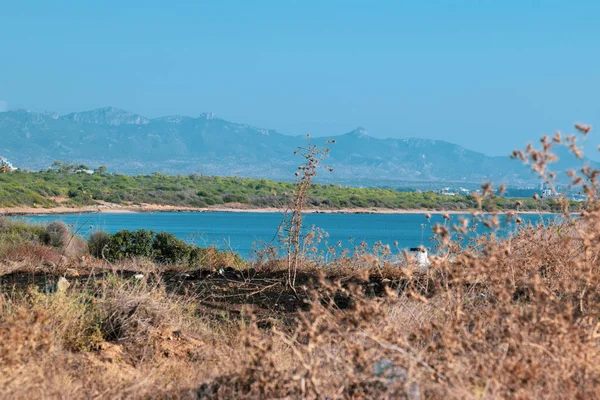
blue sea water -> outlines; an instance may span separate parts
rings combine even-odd
[[[181,212],[158,212],[156,213],[114,213],[43,215],[20,217],[32,222],[45,223],[57,220],[67,223],[80,235],[85,237],[95,230],[101,230],[113,233],[123,229],[131,230],[144,229],[170,232],[180,238],[202,246],[214,245],[222,249],[230,248],[245,257],[251,257],[254,246],[257,242],[277,243],[276,233],[282,219],[282,213],[229,213],[225,212],[205,213]],[[341,242],[343,248],[351,249],[363,242],[371,246],[378,242],[389,245],[395,250],[394,242],[398,242],[398,250],[418,246],[422,244],[428,246],[429,240],[433,235],[431,229],[436,222],[443,224],[445,219],[440,215],[434,213],[429,221],[424,214],[308,214],[305,219],[305,226],[315,226],[327,232],[329,236],[326,240],[331,245]],[[521,215],[524,220],[535,223],[541,220],[541,215]],[[515,229],[515,225],[501,222],[503,235]],[[458,223],[459,215],[451,215],[450,225]],[[480,226],[477,232],[490,232],[487,228]]]

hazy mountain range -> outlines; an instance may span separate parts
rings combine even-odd
[[[151,119],[112,107],[63,115],[17,110],[0,112],[0,156],[6,156],[15,166],[33,170],[47,168],[55,160],[87,164],[91,167],[106,165],[112,171],[132,174],[158,172],[175,174],[202,173],[212,175],[230,175],[279,179],[291,179],[302,159],[292,154],[297,147],[306,144],[306,136],[285,135],[273,130],[225,121],[210,114],[203,114],[196,118],[185,116],[169,116]],[[413,138],[401,139],[380,139],[370,136],[364,128],[358,128],[348,133],[327,138],[337,140],[331,147],[330,163],[335,172],[322,174],[322,180],[361,184],[407,181],[434,181],[476,183],[484,181],[518,183],[535,181],[533,174],[518,162],[505,157],[490,157],[445,141]],[[313,138],[313,143],[323,143],[326,138]],[[561,161],[561,170],[568,165]]]

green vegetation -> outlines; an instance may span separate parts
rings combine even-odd
[[[58,165],[56,169],[39,172],[18,171],[14,173],[0,175],[0,207],[28,206],[49,208],[59,205],[72,207],[98,204],[99,201],[128,205],[145,203],[176,206],[203,207],[231,203],[240,203],[258,207],[282,207],[288,204],[295,186],[290,182],[279,182],[262,179],[252,179],[193,175],[185,176],[179,175],[175,176],[159,174],[132,176],[106,173],[106,168],[100,166],[94,174],[73,172],[86,167]],[[392,189],[350,188],[330,184],[312,186],[307,199],[307,206],[328,209],[373,207],[395,209],[465,210],[478,208],[477,200],[471,196],[444,196],[429,192],[422,193],[397,191]],[[484,200],[483,211],[515,209],[515,199],[492,197]],[[531,199],[522,199],[521,210],[556,211],[559,207],[551,201],[538,201]]]
[[[0,218],[0,258],[5,257],[11,253],[14,257],[15,251],[25,258],[30,256],[29,250],[31,245],[38,246],[48,246],[58,251],[63,255],[75,256],[87,253],[87,245],[81,237],[72,235],[68,226],[61,222],[56,221],[47,225],[29,224],[23,221]]]
[[[23,222],[23,221],[0,218],[0,254],[2,254],[2,249],[6,247],[20,244],[26,242],[31,242],[46,243],[46,227],[42,225],[34,225]]]
[[[137,258],[141,257],[149,259],[160,265],[184,265],[190,267],[199,267],[206,264],[209,259],[220,258],[222,262],[217,264],[230,266],[243,264],[243,260],[236,254],[218,251],[212,248],[202,248],[189,244],[170,233],[166,232],[157,233],[151,230],[140,229],[135,231],[122,230],[112,235],[98,233],[90,238],[89,246],[98,255],[114,262],[129,258]],[[105,244],[99,249],[98,243],[101,236]]]
[[[122,230],[112,235],[102,231],[92,232],[86,244],[83,238],[73,234],[67,225],[61,222],[53,222],[47,225],[31,224],[18,220],[0,218],[0,256],[7,257],[7,251],[20,247],[30,249],[34,246],[48,246],[68,255],[83,254],[89,254],[99,259],[115,262],[140,258],[144,258],[162,266],[180,265],[190,268],[197,268],[208,265],[217,266],[239,267],[244,263],[243,259],[236,253],[218,250],[212,247],[203,248],[188,243],[178,238],[171,233],[140,229],[135,231]]]

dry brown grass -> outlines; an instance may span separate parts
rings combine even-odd
[[[523,228],[505,240],[486,235],[463,247],[457,245],[470,224],[436,226],[439,252],[427,274],[389,264],[390,248],[361,246],[355,253],[328,258],[309,250],[298,255],[296,286],[291,290],[288,259],[264,259],[244,271],[228,268],[223,273],[211,268],[202,271],[164,270],[148,261],[130,260],[114,265],[66,254],[64,261],[59,250],[36,243],[5,245],[0,276],[0,393],[9,398],[285,398],[526,399],[600,398],[600,212],[596,172],[585,167],[568,176],[590,197],[580,216]],[[550,139],[543,139],[543,149],[515,153],[517,158],[528,161],[543,179],[553,180],[547,164],[552,160]],[[53,281],[68,269],[73,271],[68,290],[54,290]],[[493,228],[499,225],[494,213],[471,217]],[[558,136],[552,141],[573,146],[576,139]],[[491,185],[485,185],[482,201],[493,192]],[[588,134],[589,127],[580,126],[581,133]],[[133,275],[142,272],[141,280]]]
[[[591,238],[600,230],[600,214],[590,214],[581,222],[549,225],[525,230],[508,241],[487,241],[479,254],[464,252],[451,263],[439,259],[429,279],[411,282],[400,292],[390,290],[385,297],[368,297],[363,287],[352,288],[322,280],[309,311],[301,312],[292,327],[287,329],[276,328],[267,333],[259,329],[246,330],[246,346],[254,357],[239,374],[225,376],[202,387],[202,393],[209,397],[282,398],[558,398],[596,398],[600,396],[599,297],[597,257],[600,253],[599,241]]]
[[[310,306],[294,312],[295,318],[281,318],[274,312],[269,319],[259,312],[238,313],[225,309],[217,316],[207,313],[206,301],[196,293],[175,294],[156,271],[150,272],[143,261],[136,269],[145,271],[142,281],[112,273],[76,282],[64,293],[45,293],[35,290],[4,296],[0,326],[0,364],[2,368],[0,389],[14,397],[189,398],[488,398],[597,398],[600,376],[599,274],[597,262],[600,251],[600,213],[595,211],[578,220],[526,228],[508,240],[481,240],[479,252],[463,251],[451,263],[445,258],[437,259],[428,276],[404,274],[391,266],[363,268],[363,281],[353,269],[345,275],[343,267],[329,268],[336,273],[320,279],[312,287],[303,279]],[[284,261],[281,269],[267,272],[281,280],[277,290],[283,293],[287,274]],[[228,287],[249,285],[248,276],[237,280],[228,279]],[[386,295],[372,289],[372,283],[388,288]],[[263,294],[252,288],[249,304]],[[223,304],[240,300],[232,292]],[[128,261],[127,268],[136,271],[135,261]]]
[[[101,279],[74,284],[65,292],[43,293],[33,287],[17,295],[3,297],[0,319],[0,391],[9,398],[180,398],[193,398],[193,392],[202,380],[224,373],[244,358],[236,353],[235,336],[240,327],[236,324],[215,326],[198,314],[193,299],[185,299],[166,293],[159,284],[146,281],[121,279],[115,275],[108,275]]]

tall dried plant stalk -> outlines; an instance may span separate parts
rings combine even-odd
[[[295,287],[298,267],[302,258],[303,248],[304,250],[302,232],[304,215],[303,212],[306,207],[308,197],[313,179],[317,176],[319,169],[325,169],[331,172],[333,169],[329,166],[321,164],[328,156],[330,150],[328,146],[336,141],[334,140],[327,140],[324,147],[311,143],[311,137],[307,134],[307,143],[306,147],[300,147],[293,154],[300,154],[305,161],[303,165],[298,166],[298,170],[295,174],[296,178],[296,188],[294,193],[288,210],[285,212],[283,224],[283,242],[285,246],[287,254],[287,266],[288,272],[287,283],[293,290]]]

